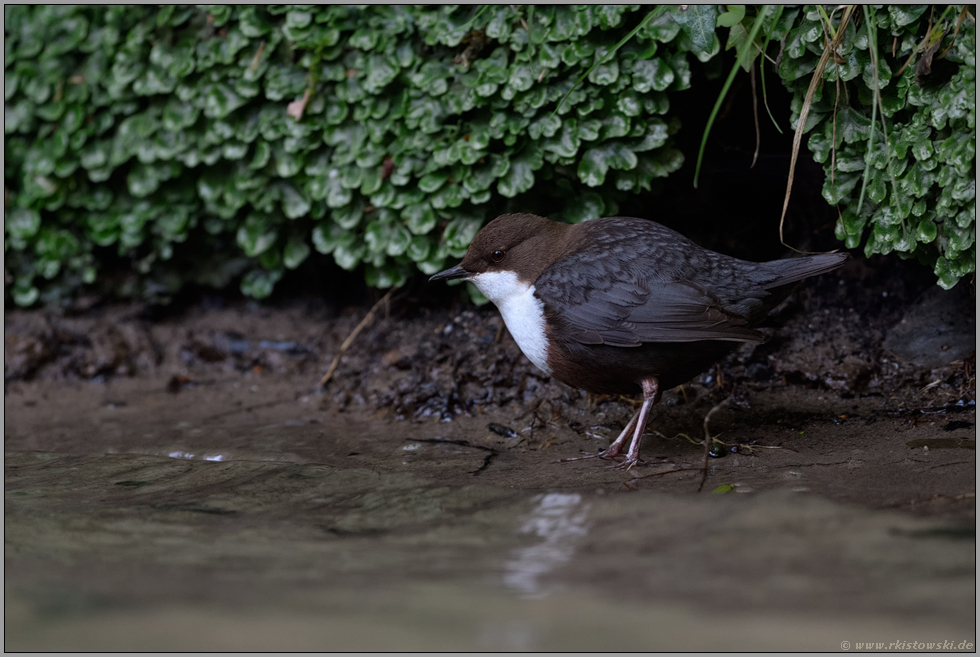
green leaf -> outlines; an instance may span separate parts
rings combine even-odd
[[[244,295],[259,299],[263,299],[270,296],[276,283],[281,279],[283,272],[281,269],[270,271],[263,269],[258,269],[248,272],[243,278],[240,285],[240,290]]]
[[[51,261],[57,265],[78,253],[79,247],[78,239],[69,231],[59,228],[41,228],[34,246],[35,253],[43,260]],[[52,278],[57,272],[57,267],[49,275],[45,274],[47,278]]]
[[[726,5],[728,10],[717,17],[716,21],[716,25],[724,27],[731,28],[735,26],[741,22],[745,15],[745,5]]]
[[[530,190],[533,186],[535,178],[534,171],[540,168],[544,162],[540,151],[532,147],[527,147],[521,154],[510,161],[510,166],[506,173],[498,179],[497,190],[503,197],[512,198],[523,192]]]
[[[392,257],[399,256],[406,252],[412,241],[412,235],[406,227],[396,223],[392,226],[385,248],[387,255]]]
[[[603,86],[607,86],[612,84],[619,79],[619,65],[617,60],[613,59],[604,64],[597,66],[589,73],[588,78],[591,83]]]
[[[377,93],[393,81],[398,74],[398,69],[387,61],[386,58],[379,54],[373,54],[369,59],[368,72],[364,82],[364,88],[370,93]]]
[[[375,219],[366,226],[364,236],[366,245],[369,252],[378,253],[384,250],[385,246],[389,239],[392,229],[391,225],[379,219]]]
[[[333,221],[346,230],[351,229],[359,225],[363,216],[363,210],[360,204],[355,203],[332,211],[332,217]]]
[[[422,203],[408,206],[403,210],[402,215],[407,222],[408,229],[415,235],[424,235],[429,233],[435,226],[437,222],[437,217],[429,204]],[[426,259],[424,257],[416,259]]]
[[[353,235],[339,225],[328,222],[320,222],[313,228],[312,237],[314,247],[319,253],[326,254],[331,254],[342,240],[353,238]]]
[[[365,279],[368,284],[372,286],[384,289],[403,285],[407,280],[407,274],[404,267],[388,264],[380,267],[372,265],[368,266],[365,275]]]
[[[643,37],[655,42],[666,43],[673,41],[681,29],[680,25],[675,21],[671,14],[666,12],[648,22],[638,33]]]
[[[921,18],[928,7],[927,5],[887,5],[888,13],[895,27],[902,27],[915,22]]]
[[[333,252],[333,256],[336,263],[342,268],[349,271],[352,270],[360,264],[366,254],[367,246],[362,242],[358,242],[352,236],[350,240],[345,240],[337,244]]]
[[[450,221],[443,232],[443,241],[451,251],[464,252],[469,246],[476,234],[479,230],[482,222],[478,218],[461,216]]]
[[[247,256],[252,257],[260,255],[265,252],[277,241],[277,231],[266,222],[265,218],[255,213],[248,216],[245,223],[238,229],[236,237],[238,244]]]
[[[842,212],[841,223],[846,235],[861,235],[866,224],[866,218],[858,215],[849,209]]]
[[[709,53],[713,50],[715,38],[715,25],[717,17],[717,5],[683,5],[678,8],[671,8],[670,15],[678,24],[683,32],[691,39],[695,53]]]
[[[294,235],[289,238],[283,251],[283,263],[287,269],[296,269],[308,256],[310,252],[309,244],[299,235]]]
[[[4,218],[4,226],[6,234],[13,240],[25,240],[32,237],[38,233],[41,225],[41,221],[40,214],[35,210],[24,208],[15,208],[5,213]]]
[[[428,194],[432,194],[441,188],[448,179],[449,175],[445,170],[424,175],[419,181],[418,186],[420,190]]]
[[[917,227],[916,236],[918,241],[926,244],[934,241],[938,234],[938,230],[936,224],[929,220],[922,220]]]
[[[627,92],[622,94],[617,100],[616,106],[620,113],[627,117],[633,117],[640,116],[643,111],[642,104],[637,94]]]
[[[32,285],[27,286],[29,287],[15,287],[12,296],[16,305],[23,307],[28,307],[34,304],[38,299],[40,295],[40,291]]]
[[[839,147],[843,142],[850,143],[864,143],[868,140],[871,123],[870,118],[856,111],[849,107],[841,110],[837,116],[837,146]]]
[[[309,214],[311,206],[310,200],[299,191],[291,185],[287,184],[283,186],[282,199],[282,209],[284,214],[291,219],[296,219]]]
[[[822,195],[829,204],[833,205],[838,203],[847,197],[853,190],[862,177],[859,175],[838,174],[833,181],[828,178],[823,185]]]
[[[579,223],[583,221],[595,219],[601,217],[605,212],[605,205],[600,195],[591,191],[587,191],[576,198],[569,200],[566,205],[560,216],[561,219],[569,223]]]
[[[578,168],[578,176],[580,180],[590,187],[595,187],[604,183],[609,168],[628,170],[634,168],[638,161],[636,154],[622,143],[611,142],[606,144],[588,149],[583,155]]]

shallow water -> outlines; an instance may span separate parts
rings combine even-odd
[[[953,435],[923,422],[911,430],[903,420],[879,420],[874,441],[832,421],[811,422],[805,430],[765,428],[798,437],[790,450],[760,450],[713,461],[707,491],[730,483],[730,493],[697,493],[698,473],[654,474],[699,464],[701,451],[683,441],[648,441],[643,453],[655,464],[625,474],[597,460],[560,464],[555,460],[593,449],[597,440],[551,429],[528,442],[487,433],[488,420],[516,426],[517,411],[447,422],[400,423],[381,413],[324,411],[298,380],[276,379],[252,385],[231,377],[178,395],[167,394],[165,380],[139,379],[108,385],[24,384],[5,395],[5,648],[20,650],[839,650],[844,642],[947,641],[975,643],[975,536],[972,501],[975,451],[910,449],[907,441]],[[729,418],[732,441],[759,434],[771,395],[747,419]]]

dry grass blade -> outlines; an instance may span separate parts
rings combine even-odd
[[[755,44],[755,40],[763,25],[763,14],[769,9],[770,5],[763,5],[754,22],[746,42],[738,50],[736,61],[721,90],[707,121],[703,132],[694,174],[694,188],[698,187],[699,175],[703,160],[708,138],[715,120],[718,115],[724,101],[738,71],[748,59],[749,52]]]
[[[889,139],[884,107],[881,94],[881,86],[878,73],[879,67],[877,39],[877,32],[867,5],[861,7],[865,16],[865,23],[868,33],[869,48],[873,72],[874,100],[872,104],[872,111],[871,122],[867,153],[865,158],[866,162],[858,204],[857,212],[860,216],[871,169],[871,156],[873,151],[876,121],[876,117],[880,117],[883,137],[886,150],[886,165],[894,192],[897,196],[898,186],[892,164],[892,160],[887,149]],[[907,226],[902,224],[904,238],[907,238]]]
[[[901,76],[905,70],[911,63],[915,57],[920,51],[924,50],[932,32],[933,20],[933,16],[935,8],[933,7],[930,14],[930,18],[925,37],[923,39],[913,50],[906,62],[901,66],[895,74],[896,78]]]
[[[249,69],[251,73],[255,73],[259,65],[261,60],[261,56],[266,46],[265,40],[261,41],[255,54],[252,59],[251,64]]]
[[[847,23],[853,12],[853,6],[849,6],[844,11],[834,39],[831,43],[825,46],[823,54],[816,67],[801,110],[794,137],[786,191],[779,226],[780,243],[798,253],[802,252],[786,243],[784,239],[784,224],[793,185],[795,170],[807,118],[817,89],[822,80],[823,73],[831,56],[843,37]]]
[[[969,12],[965,4],[960,13],[949,45],[938,58],[939,59],[945,58],[955,43],[956,37],[961,26],[964,21],[969,14]]]
[[[333,360],[327,372],[322,378],[318,384],[319,389],[323,389],[333,376],[339,364],[341,358],[359,334],[372,320],[378,308],[387,303],[387,302],[398,288],[394,286],[374,305],[341,345],[340,349]]]
[[[704,442],[704,458],[702,479],[698,488],[698,493],[702,490],[706,481],[708,470],[708,462],[710,449],[713,439],[710,433],[709,423],[712,416],[723,407],[728,404],[730,397],[724,400],[710,409],[703,421],[703,426],[705,435]]]
[[[835,81],[835,97],[832,126],[832,136],[830,153],[831,157],[831,169],[830,167],[831,183],[835,181],[836,164],[837,124],[836,120],[838,115],[838,111],[841,87],[840,86],[840,75],[838,70],[838,74]],[[829,22],[824,26],[825,42],[829,42],[832,40],[827,38],[827,29],[830,27]],[[839,219],[841,214],[838,206],[837,208]],[[838,65],[841,63],[835,58]]]
[[[774,66],[774,70],[778,70],[779,58],[774,59],[765,54],[769,45],[773,31],[778,24],[784,10],[784,6],[778,5],[775,12],[771,28],[767,32],[765,41],[762,47],[762,53]],[[760,59],[760,71],[763,103],[772,122],[779,134],[784,134],[778,123],[775,119],[768,104],[765,73],[764,66],[765,60]],[[782,47],[781,45],[780,56],[782,52]]]
[[[286,114],[294,118],[298,122],[302,117],[313,90],[313,86],[309,86],[305,91],[301,100],[290,102],[287,107]]]

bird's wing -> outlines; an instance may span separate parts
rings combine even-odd
[[[688,342],[702,340],[761,341],[762,335],[746,326],[746,317],[725,308],[720,300],[706,288],[691,280],[663,280],[656,272],[632,259],[598,258],[593,254],[570,256],[550,267],[534,283],[550,319],[562,327],[562,334],[582,344],[603,344],[621,347],[636,347],[648,342]]]

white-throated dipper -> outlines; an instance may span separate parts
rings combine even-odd
[[[498,307],[505,323],[523,353],[541,370],[566,384],[597,394],[643,394],[643,403],[621,434],[600,456],[618,456],[631,430],[633,438],[623,467],[637,464],[640,442],[652,408],[663,391],[688,381],[729,352],[738,342],[762,342],[762,334],[754,330],[801,279],[837,269],[850,257],[845,253],[824,254],[759,263],[745,261],[704,249],[680,234],[650,220],[627,217],[600,218],[571,226],[526,213],[501,215],[480,230],[459,265],[431,276],[430,280],[467,279]]]

